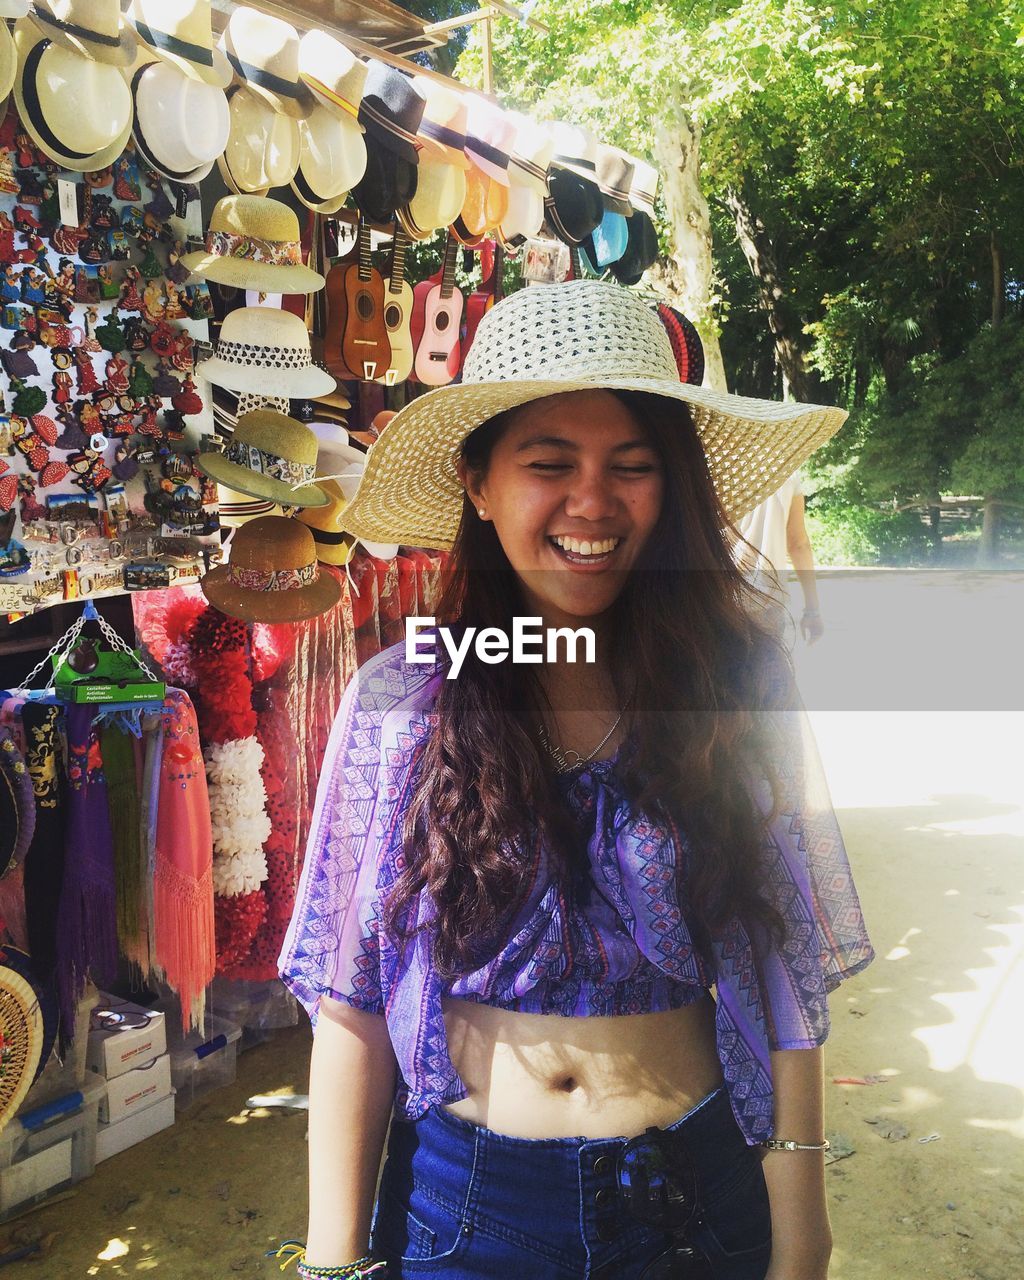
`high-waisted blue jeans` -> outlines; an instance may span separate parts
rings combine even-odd
[[[429,1275],[457,1280],[638,1280],[647,1265],[671,1243],[669,1235],[638,1223],[618,1202],[615,1161],[625,1139],[592,1140],[581,1138],[525,1139],[502,1135],[434,1107],[414,1122],[393,1122],[374,1218],[371,1245],[375,1255],[388,1261],[388,1280]],[[725,1088],[720,1086],[666,1130],[681,1137],[698,1174],[700,1212],[688,1240],[704,1252],[716,1280],[764,1280],[771,1251],[771,1222],[767,1191],[758,1152],[747,1145],[732,1114]]]

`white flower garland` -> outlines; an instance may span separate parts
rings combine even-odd
[[[208,746],[204,752],[208,784],[214,856],[213,861],[214,892],[222,896],[235,896],[257,890],[267,878],[268,870],[263,845],[270,837],[272,825],[266,810],[266,796],[260,770],[264,760],[263,748],[255,737]]]

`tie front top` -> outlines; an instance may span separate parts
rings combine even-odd
[[[406,1119],[468,1095],[449,1057],[441,1000],[448,995],[515,1011],[568,1016],[603,1016],[652,1012],[689,1005],[715,986],[717,1049],[734,1115],[749,1144],[774,1132],[770,1050],[814,1047],[829,1034],[827,993],[874,958],[845,852],[804,712],[786,698],[786,709],[767,714],[783,803],[762,839],[766,889],[787,924],[782,946],[735,918],[712,937],[711,957],[703,958],[690,932],[684,874],[691,851],[684,832],[660,826],[634,810],[620,783],[617,758],[589,763],[557,780],[578,832],[580,853],[568,882],[560,883],[542,838],[522,849],[524,888],[519,907],[486,965],[444,981],[431,963],[429,927],[403,949],[380,927],[381,905],[405,865],[402,834],[444,671],[404,662],[404,646],[395,646],[363,666],[347,688],[328,746],[295,910],[280,959],[281,977],[314,1019],[322,993],[386,1018],[399,1069],[395,1112]],[[432,921],[435,909],[422,891],[404,915],[407,928]],[[771,812],[771,792],[767,781],[747,783],[762,815]]]

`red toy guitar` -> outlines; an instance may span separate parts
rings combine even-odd
[[[462,342],[462,361],[463,365],[476,334],[477,327],[485,314],[503,295],[503,248],[491,240],[485,240],[481,248],[482,280],[480,286],[467,300],[465,330]]]
[[[372,264],[370,248],[370,230],[368,224],[360,220],[357,236],[355,264],[345,267],[344,288],[347,308],[342,336],[342,354],[345,363],[357,379],[371,381],[384,376],[391,364],[391,348],[384,316],[384,283],[381,274]]]
[[[424,384],[438,386],[451,382],[458,372],[461,361],[460,326],[464,303],[462,295],[454,282],[458,242],[449,231],[440,282],[433,278],[418,284],[414,290],[414,316],[417,321],[422,317],[422,329],[417,342],[414,324],[415,361],[414,368],[416,378]]]
[[[390,272],[384,300],[384,319],[391,347],[391,363],[385,377],[377,379],[390,385],[407,380],[412,370],[414,355],[411,327],[411,316],[413,308],[413,291],[405,277],[405,254],[409,242],[405,232],[397,222],[395,228]]]

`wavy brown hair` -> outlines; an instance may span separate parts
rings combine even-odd
[[[664,468],[664,495],[659,520],[612,611],[609,651],[626,659],[611,673],[626,713],[627,747],[620,755],[618,775],[635,810],[643,812],[689,846],[691,856],[680,860],[678,894],[705,959],[715,933],[736,915],[781,940],[785,922],[765,894],[759,871],[762,821],[742,780],[753,763],[777,790],[772,763],[759,730],[757,708],[764,706],[788,656],[771,629],[757,619],[766,602],[735,567],[725,530],[731,529],[714,487],[705,455],[687,407],[671,399],[633,392],[613,392],[646,430]],[[470,971],[492,957],[520,904],[538,839],[550,842],[557,874],[567,884],[576,862],[584,856],[535,735],[545,702],[531,666],[480,663],[470,649],[458,680],[443,682],[436,704],[437,720],[417,762],[418,777],[403,831],[407,863],[384,905],[383,926],[401,940],[412,936],[405,923],[414,897],[426,890],[435,907],[433,961],[446,979]],[[438,625],[511,628],[511,618],[524,610],[518,581],[491,523],[478,520],[467,495],[437,612]],[[469,473],[486,474],[491,452],[514,414],[514,410],[489,420],[467,438],[461,453]]]

